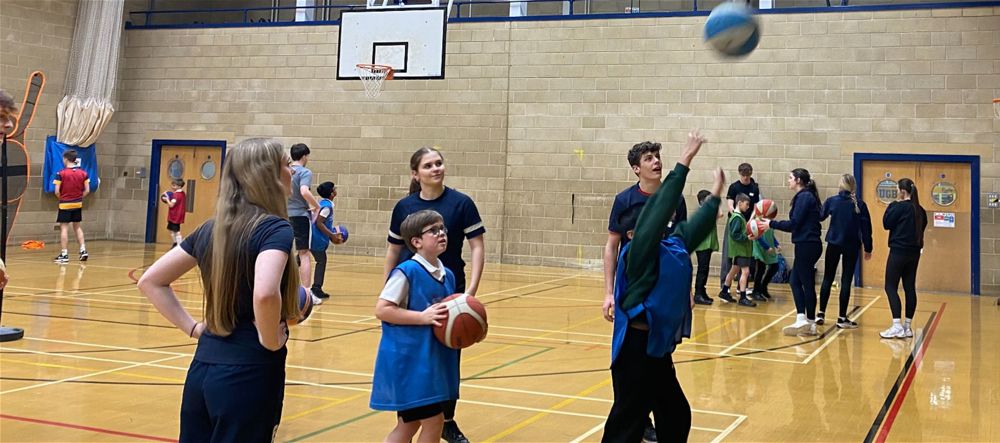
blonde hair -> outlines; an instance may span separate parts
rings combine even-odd
[[[851,174],[843,174],[840,179],[839,184],[839,188],[840,190],[849,192],[855,209],[855,214],[860,214],[860,209],[857,198],[856,193],[856,181],[855,177]]]
[[[255,264],[247,252],[247,245],[256,227],[268,216],[276,216],[287,219],[287,191],[280,178],[282,168],[291,161],[278,140],[266,138],[253,138],[242,141],[227,153],[221,177],[211,242],[199,265],[205,293],[204,309],[207,328],[213,335],[228,336],[236,325],[237,290],[240,282],[237,276],[246,278],[252,275]],[[296,261],[291,259],[286,262],[282,280],[282,318],[293,318],[299,315],[297,296],[299,282]]]

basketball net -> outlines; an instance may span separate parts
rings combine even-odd
[[[364,86],[366,96],[373,99],[380,95],[384,81],[393,79],[393,71],[390,66],[369,64],[357,64],[357,70],[360,78]]]

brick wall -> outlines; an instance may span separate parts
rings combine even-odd
[[[147,166],[152,138],[223,138],[232,142],[251,136],[275,136],[287,143],[304,142],[315,150],[311,165],[319,180],[335,180],[340,191],[337,219],[352,226],[352,240],[341,252],[382,255],[390,208],[406,191],[409,155],[423,144],[442,147],[448,167],[447,184],[473,196],[486,220],[488,260],[514,263],[599,267],[611,198],[633,181],[624,154],[636,141],[655,140],[665,144],[664,159],[675,158],[689,128],[701,127],[710,139],[685,190],[691,207],[697,190],[709,185],[708,167],[721,164],[733,176],[738,163],[751,160],[764,192],[786,207],[792,193],[783,187],[786,171],[799,166],[812,170],[824,196],[835,192],[837,174],[853,171],[852,156],[855,151],[974,153],[982,156],[982,190],[1000,190],[999,123],[993,118],[989,100],[1000,95],[1000,8],[762,15],[764,38],[754,55],[739,61],[719,60],[700,40],[704,17],[463,24],[449,26],[446,81],[389,81],[379,101],[364,99],[359,82],[336,82],[337,27],[303,27],[127,31],[117,119],[117,167]],[[140,239],[145,220],[145,181],[136,181],[114,202],[118,221],[108,228],[113,238]],[[1000,230],[995,210],[982,209],[982,281],[985,292],[1000,291]]]

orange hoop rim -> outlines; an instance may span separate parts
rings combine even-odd
[[[371,64],[356,64],[357,68],[369,71],[373,71],[377,69],[383,69],[387,71],[386,75],[385,80],[392,80],[394,71],[392,67],[387,65]]]
[[[994,104],[995,103],[1000,103],[1000,98],[996,98],[992,100]]]

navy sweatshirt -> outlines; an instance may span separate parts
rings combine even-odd
[[[803,189],[793,197],[788,221],[770,221],[770,228],[792,233],[791,242],[796,243],[820,243],[821,225],[820,226],[821,210],[820,205],[817,199],[810,191]]]
[[[892,202],[888,207],[883,217],[883,228],[889,231],[888,243],[891,251],[911,255],[917,255],[923,247],[922,235],[918,237],[918,230],[922,234],[927,225],[927,216],[925,211],[919,209],[915,212],[913,203],[909,200]]]
[[[870,214],[865,202],[858,200],[857,205],[861,212],[856,212],[854,203],[851,197],[851,193],[847,191],[840,191],[837,195],[832,196],[825,201],[822,209],[821,220],[831,219],[826,238],[827,243],[847,249],[852,248],[856,250],[863,243],[865,253],[871,253],[873,249],[872,228]]]

